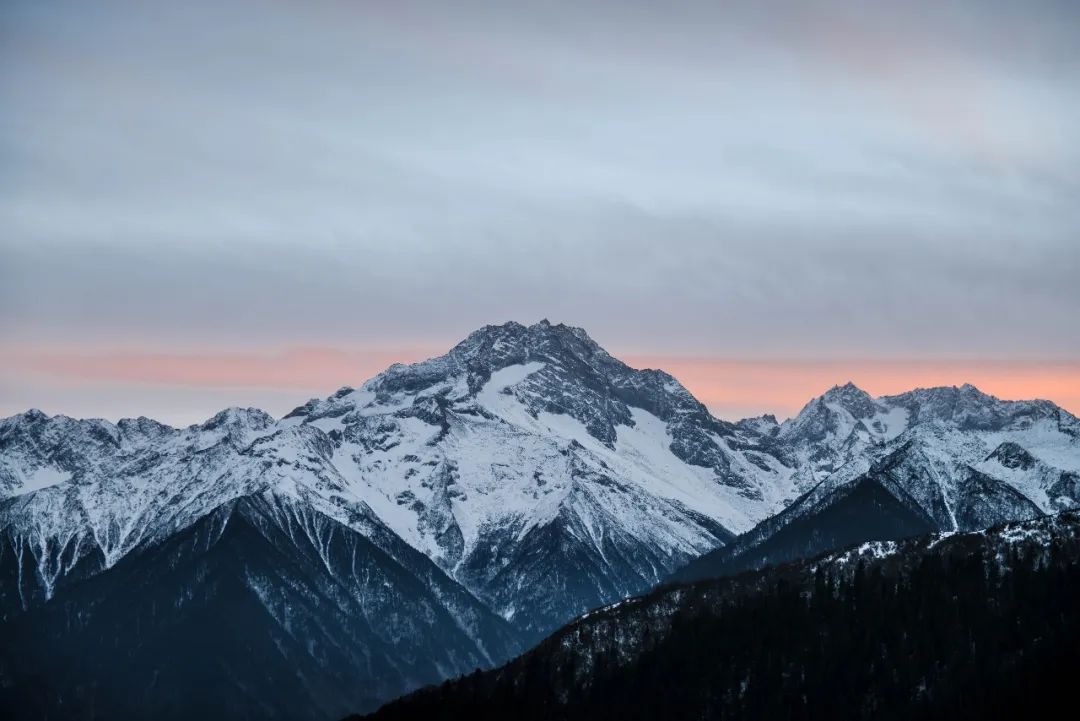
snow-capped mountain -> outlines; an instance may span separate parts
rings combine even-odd
[[[875,399],[849,383],[812,400],[800,413],[771,432],[774,453],[795,468],[796,486],[806,491],[787,508],[727,545],[691,563],[676,576],[686,581],[803,557],[864,540],[890,540],[932,530],[969,531],[1080,506],[1077,482],[1080,465],[1080,426],[1077,419],[1048,401],[1001,401],[970,386],[926,389]]]
[[[796,470],[795,485],[801,491],[819,494],[866,472],[873,463],[906,448],[908,463],[914,466],[905,485],[942,526],[964,527],[948,517],[957,485],[974,468],[998,480],[1007,482],[1046,513],[1077,505],[1080,495],[1071,494],[1071,480],[1080,468],[1080,420],[1048,401],[1004,401],[983,393],[972,386],[930,388],[874,399],[850,383],[835,387],[806,406],[798,415],[778,426],[769,436],[773,452]],[[994,462],[994,458],[1004,459],[1005,465]],[[1005,457],[1012,448],[1012,460]]]
[[[292,412],[282,423],[318,427],[336,442],[335,465],[348,475],[351,492],[364,498],[390,526],[517,625],[539,635],[578,613],[661,580],[665,572],[721,543],[781,506],[787,469],[777,461],[764,462],[745,451],[737,428],[714,417],[673,378],[659,370],[634,370],[608,354],[580,329],[542,322],[528,327],[513,323],[481,328],[444,356],[409,366],[394,366],[357,390],[343,389],[327,400],[316,400]]]
[[[508,619],[538,635],[607,599],[651,586],[685,561],[715,547],[781,507],[785,479],[791,472],[774,458],[766,462],[742,449],[746,442],[738,428],[713,418],[675,379],[661,371],[631,369],[605,352],[581,330],[543,321],[528,327],[513,323],[480,329],[444,356],[409,366],[394,366],[358,389],[344,388],[327,400],[308,402],[281,421],[283,426],[324,430],[335,446],[333,462],[347,479],[347,493],[365,500],[397,533],[422,550]]]
[[[724,557],[749,566],[883,534],[896,537],[937,529],[968,529],[1076,506],[1080,496],[1080,421],[1047,401],[1008,402],[992,398],[971,387],[927,389],[876,399],[850,384],[833,388],[783,424],[768,416],[731,423],[717,419],[668,373],[630,368],[604,351],[582,329],[542,322],[529,326],[513,323],[481,328],[441,357],[410,365],[395,365],[357,388],[344,387],[328,398],[311,400],[279,420],[256,409],[228,409],[201,424],[178,430],[148,419],[79,420],[32,411],[0,421],[0,622],[73,598],[92,580],[109,577],[130,558],[141,558],[213,518],[248,519],[252,498],[273,498],[275,504],[365,540],[395,572],[387,576],[390,597],[423,599],[425,618],[448,633],[403,624],[402,646],[420,648],[422,633],[450,639],[457,629],[477,629],[485,612],[514,631],[513,644],[475,638],[468,653],[459,646],[423,652],[458,660],[438,664],[449,675],[465,664],[487,665],[513,645],[529,644],[584,611],[648,589],[694,559]],[[365,680],[389,693],[428,678],[419,654],[395,659],[398,681],[379,680],[371,667]],[[329,575],[353,589],[341,564],[326,564]],[[277,577],[270,584],[304,588],[312,579]],[[287,559],[305,558],[306,550],[274,542]],[[267,592],[254,598],[274,617]]]
[[[755,435],[716,419],[672,377],[660,371],[632,369],[607,354],[581,330],[544,322],[527,327],[514,323],[480,329],[442,357],[409,366],[395,365],[357,389],[344,388],[325,400],[312,400],[278,422],[259,410],[228,409],[201,425],[178,430],[148,420],[82,421],[30,412],[0,422],[0,485],[9,495],[0,508],[0,529],[23,570],[4,594],[5,608],[26,607],[47,598],[66,583],[110,567],[134,548],[166,538],[231,499],[268,490],[306,500],[321,512],[364,533],[374,518],[421,552],[530,637],[540,636],[579,612],[652,585],[685,562],[716,547],[782,507],[791,470],[755,446]]]
[[[228,409],[201,425],[177,430],[144,418],[110,423],[29,412],[0,422],[0,526],[10,547],[34,568],[3,593],[3,603],[23,607],[48,597],[66,582],[111,566],[133,548],[165,538],[231,499],[268,489],[302,498],[341,522],[356,527],[359,519],[375,518],[527,633],[542,634],[576,613],[645,587],[783,509],[804,493],[785,518],[893,456],[900,487],[943,529],[1030,515],[1029,501],[1046,512],[1076,505],[1080,422],[1048,401],[1003,402],[969,387],[923,389],[876,400],[850,383],[835,387],[780,425],[769,415],[732,424],[717,420],[672,377],[661,371],[631,369],[604,351],[581,329],[541,322],[529,327],[514,323],[481,328],[440,358],[391,368],[359,387],[308,402],[279,421],[256,409]],[[1024,495],[1013,514],[1007,498],[979,511],[969,500],[987,488],[1008,488]]]

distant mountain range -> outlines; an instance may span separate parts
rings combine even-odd
[[[583,330],[544,322],[483,327],[438,359],[391,367],[362,386],[306,403],[280,420],[254,409],[227,409],[202,424],[179,430],[148,419],[78,420],[32,411],[0,421],[0,702],[15,699],[61,715],[178,718],[255,707],[259,718],[325,719],[367,709],[419,686],[506,661],[580,614],[664,583],[737,572],[870,540],[889,540],[930,532],[971,530],[1069,509],[1080,505],[1080,421],[1048,401],[1001,401],[971,387],[922,389],[876,400],[850,384],[833,388],[783,424],[767,416],[731,424],[718,419],[663,370],[634,370],[603,351]],[[198,654],[213,643],[213,662]]]

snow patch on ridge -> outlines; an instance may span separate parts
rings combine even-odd
[[[478,403],[497,415],[506,415],[508,420],[520,420],[520,412],[524,409],[510,395],[503,392],[508,388],[524,380],[545,366],[543,362],[534,361],[526,363],[508,366],[492,373],[489,380],[479,392],[476,397]]]
[[[42,466],[24,475],[21,486],[11,495],[22,495],[65,483],[71,480],[72,473],[49,466]]]

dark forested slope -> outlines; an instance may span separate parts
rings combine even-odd
[[[871,543],[840,554],[720,580],[664,589],[588,615],[558,632],[532,651],[502,668],[428,688],[382,708],[374,719],[702,719],[966,719],[1051,717],[1050,709],[1074,707],[1071,688],[1080,649],[1080,516],[1074,512],[975,533],[927,536],[904,542]]]
[[[0,719],[137,720],[333,719],[442,678],[507,659],[517,650],[511,629],[420,554],[375,526],[367,537],[288,497],[261,493],[230,502],[164,542],[131,552],[112,568],[63,590],[48,602],[0,623]]]

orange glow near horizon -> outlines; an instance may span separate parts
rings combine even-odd
[[[850,381],[875,397],[899,393],[919,387],[950,386],[971,383],[984,392],[1006,400],[1049,399],[1073,413],[1080,413],[1080,362],[1018,361],[843,360],[815,361],[737,360],[708,358],[693,359],[659,356],[632,356],[626,360],[636,367],[660,367],[673,375],[719,417],[733,419],[771,412],[781,420],[795,414],[808,401],[835,385]]]
[[[90,382],[101,381],[226,388],[231,387],[254,387],[313,390],[328,393],[344,385],[357,386],[396,362],[411,363],[438,354],[422,349],[366,350],[307,347],[276,351],[251,351],[186,353],[150,352],[65,353],[60,350],[12,355],[6,358],[7,363],[36,374],[44,374],[65,382]]]
[[[985,392],[1004,399],[1048,398],[1073,413],[1080,413],[1080,361],[791,360],[787,361],[627,354],[620,356],[634,368],[660,368],[672,374],[717,415],[730,420],[771,412],[781,420],[796,413],[807,402],[833,386],[851,381],[874,396],[899,393],[913,388],[971,383]],[[344,385],[357,386],[395,362],[412,362],[439,354],[428,347],[369,350],[309,347],[271,351],[204,352],[193,354],[162,352],[143,353],[127,351],[88,353],[54,349],[37,352],[0,352],[0,365],[8,382],[29,380],[62,388],[114,385],[215,388],[259,388],[297,392],[297,404],[312,396],[325,396]]]

